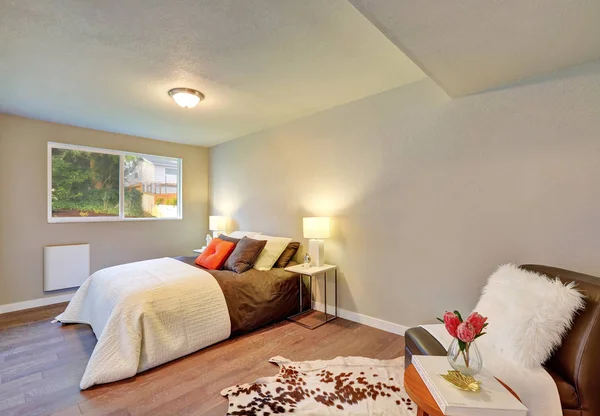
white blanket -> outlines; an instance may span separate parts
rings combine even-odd
[[[563,416],[562,409],[557,388],[551,376],[541,367],[534,369],[524,368],[504,357],[490,345],[485,342],[485,335],[476,341],[483,358],[484,367],[491,371],[495,376],[511,387],[520,398],[522,402],[529,410],[529,416]],[[421,326],[433,336],[446,348],[450,345],[452,339],[442,324]]]
[[[86,280],[76,293],[64,313],[56,318],[63,323],[81,323],[90,324],[98,340],[80,384],[82,390],[94,385],[124,379],[151,368],[199,350],[229,337],[231,330],[230,318],[224,296],[217,282],[209,273],[171,258],[163,258],[110,267],[96,272]]]

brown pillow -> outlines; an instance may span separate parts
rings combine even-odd
[[[276,268],[285,268],[294,256],[299,248],[300,244],[299,242],[290,242],[285,249],[278,259],[273,267]]]
[[[265,246],[267,242],[266,240],[255,240],[244,236],[237,244],[234,250],[224,264],[224,269],[233,271],[237,273],[242,273],[252,268],[259,255]]]
[[[224,234],[220,234],[218,238],[225,241],[231,242],[235,245],[237,245],[239,243],[240,239],[235,238],[228,236]]]

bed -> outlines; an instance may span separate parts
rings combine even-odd
[[[138,373],[192,353],[226,339],[284,319],[300,310],[299,275],[280,269],[261,271],[253,269],[240,274],[223,270],[205,270],[194,264],[194,256],[156,259],[125,264],[100,270],[89,277],[77,291],[64,313],[55,318],[63,324],[76,323],[90,324],[98,340],[80,383],[81,390],[95,385],[130,378]],[[308,307],[310,300],[306,294],[303,299],[303,307]]]

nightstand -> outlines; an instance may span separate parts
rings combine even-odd
[[[312,330],[321,326],[337,318],[338,309],[337,302],[337,266],[326,264],[322,266],[317,266],[305,267],[301,264],[285,268],[286,271],[299,274],[299,298],[300,300],[299,313],[288,317],[288,320]],[[303,301],[303,276],[309,276],[309,291],[312,305],[312,285],[313,277],[317,278],[321,275],[324,279],[324,312],[316,311],[312,308],[306,311],[302,311]],[[333,315],[327,315],[327,273],[332,271],[334,272],[335,307]],[[323,315],[323,319],[317,325],[309,325],[300,320],[315,313]]]
[[[193,252],[199,254],[203,253],[203,252],[206,247],[205,247],[198,249],[194,249]]]

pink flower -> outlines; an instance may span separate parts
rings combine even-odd
[[[462,341],[466,343],[472,342],[475,338],[477,334],[472,324],[466,321],[458,325],[457,332],[457,338]]]
[[[443,317],[443,319],[445,326],[447,330],[451,336],[456,338],[457,336],[457,329],[461,322],[459,318],[455,313],[451,312],[446,312]]]
[[[485,324],[488,318],[483,316],[476,312],[472,312],[466,320],[466,322],[470,323],[472,326],[476,334],[477,335],[481,333],[485,326]]]

